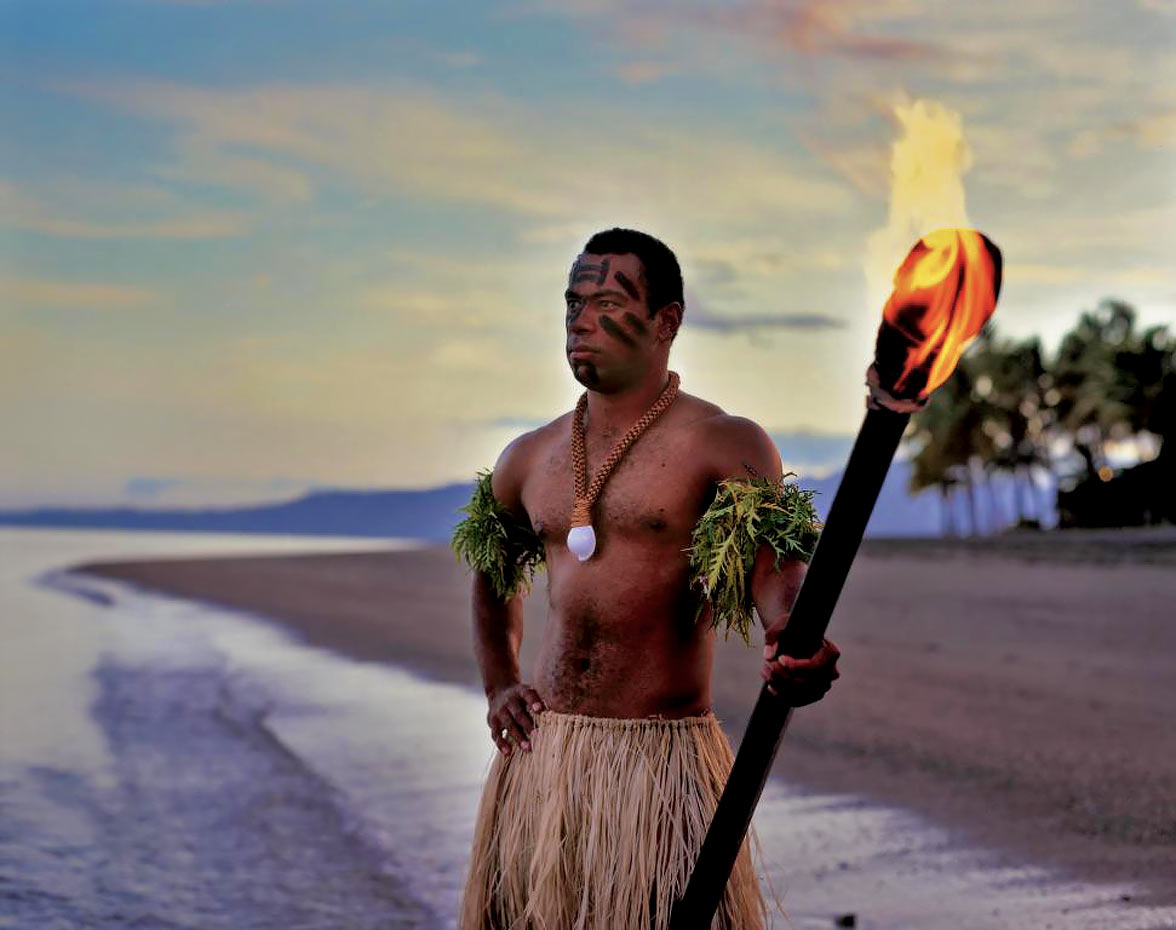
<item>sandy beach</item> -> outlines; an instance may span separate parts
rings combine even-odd
[[[1176,904],[1176,623],[1176,545],[1170,540],[1106,534],[1090,537],[1031,541],[1022,545],[868,541],[855,564],[829,632],[843,650],[842,677],[823,703],[797,711],[774,772],[792,784],[826,792],[850,792],[924,814],[968,839],[1091,880],[1135,880],[1149,890],[1152,904]],[[314,644],[365,661],[399,664],[439,680],[481,687],[470,649],[468,576],[445,546],[413,551],[212,558],[86,563],[83,570],[154,590],[261,614]],[[714,683],[715,710],[737,740],[757,692],[759,652],[731,639],[718,652]],[[545,585],[541,579],[527,605],[523,667],[528,670],[545,618]]]

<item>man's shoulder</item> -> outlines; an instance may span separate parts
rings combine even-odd
[[[520,434],[510,441],[502,451],[493,470],[505,478],[513,477],[515,482],[521,482],[539,456],[553,443],[558,442],[560,437],[569,433],[572,413],[568,412],[557,417],[552,421]]]
[[[742,445],[773,445],[766,430],[755,421],[747,417],[728,413],[718,405],[698,397],[686,395],[687,405],[689,415],[686,419],[686,425],[704,434],[708,439]]]
[[[573,413],[569,411],[546,423],[520,434],[510,441],[503,451],[503,455],[509,455],[514,458],[520,458],[527,457],[546,445],[558,440],[565,435],[570,435],[571,423]]]
[[[756,475],[778,476],[781,468],[779,452],[767,431],[751,418],[728,413],[713,403],[701,401],[697,416],[690,420],[689,427],[695,434],[693,438],[698,448],[705,451],[709,466],[716,480],[731,477],[750,477]]]

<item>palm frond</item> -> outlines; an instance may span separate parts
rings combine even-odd
[[[543,542],[530,526],[523,525],[498,503],[491,488],[491,470],[478,471],[470,503],[459,510],[469,515],[454,528],[451,545],[456,557],[474,570],[487,573],[497,595],[505,600],[518,594],[529,592],[536,571],[546,569]]]
[[[778,570],[781,559],[811,559],[821,527],[811,500],[816,493],[784,480],[796,473],[788,472],[778,482],[765,477],[721,480],[715,499],[697,523],[688,549],[691,583],[701,587],[705,599],[699,606],[695,621],[700,621],[708,602],[714,607],[712,624],[723,629],[725,637],[733,630],[749,643],[753,606],[750,579],[760,545],[770,545],[775,557],[774,565]]]

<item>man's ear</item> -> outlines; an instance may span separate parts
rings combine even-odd
[[[676,335],[681,325],[684,309],[679,302],[675,301],[661,307],[656,315],[657,319],[657,341],[662,342],[671,342]]]

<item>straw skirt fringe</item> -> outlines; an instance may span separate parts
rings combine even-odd
[[[675,720],[602,718],[543,711],[529,751],[496,756],[490,768],[478,813],[469,875],[462,906],[460,930],[665,930],[672,904],[683,892],[733,761],[731,746],[712,714]],[[761,930],[767,911],[745,840],[712,927],[724,930]]]

